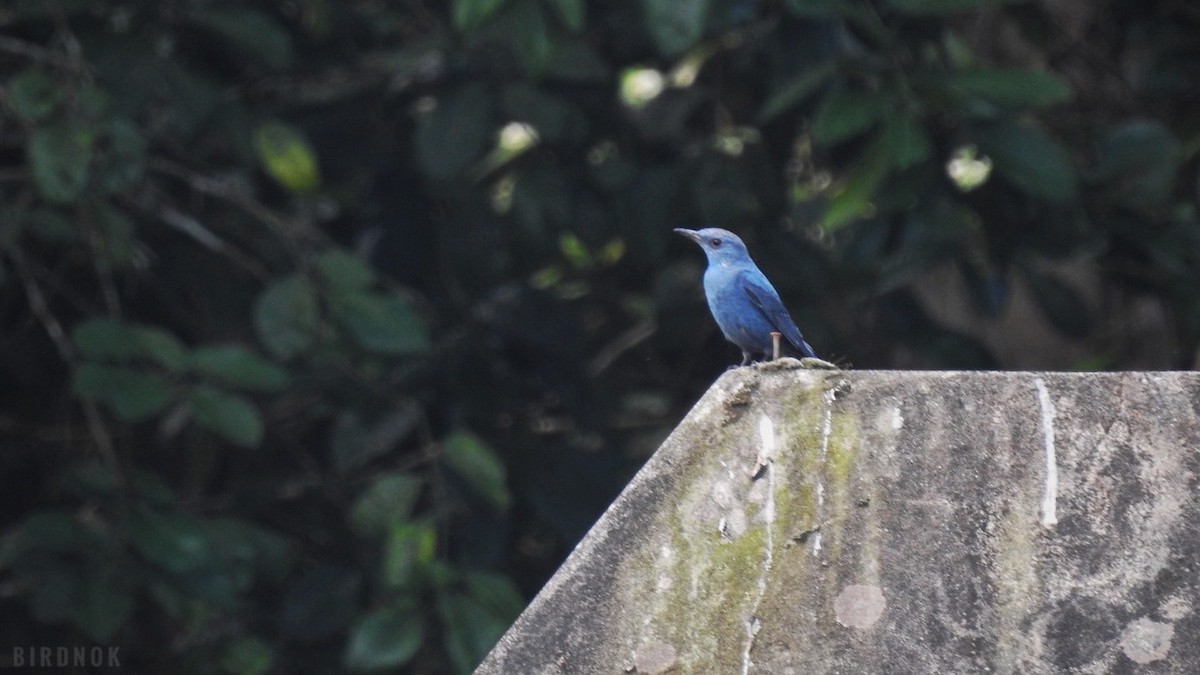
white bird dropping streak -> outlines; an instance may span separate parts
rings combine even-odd
[[[1058,485],[1058,475],[1055,442],[1054,423],[1056,416],[1056,410],[1043,380],[1040,376],[1035,381],[1040,406],[1045,462],[1045,479],[1041,507],[1041,522],[1044,527],[1050,527],[1057,524],[1056,504]]]

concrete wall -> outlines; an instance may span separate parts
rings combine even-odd
[[[785,361],[728,372],[712,387],[607,512],[480,667],[478,673],[1064,673],[1200,673],[1200,375],[1189,373],[1118,373],[1104,374],[806,371]]]

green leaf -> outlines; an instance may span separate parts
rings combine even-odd
[[[294,54],[291,36],[271,15],[257,9],[237,6],[204,6],[190,17],[192,21],[214,33],[240,55],[276,70],[285,68],[292,62]]]
[[[77,588],[73,606],[70,613],[75,624],[92,639],[100,643],[109,642],[119,629],[126,623],[133,611],[135,603],[129,590],[113,583],[103,576],[95,575],[81,582]]]
[[[313,263],[318,272],[335,291],[355,291],[364,290],[374,282],[375,274],[371,267],[360,257],[340,249],[331,249],[316,255],[313,259]]]
[[[174,573],[184,573],[196,569],[208,560],[209,540],[202,521],[194,516],[180,511],[158,511],[140,507],[130,515],[126,525],[129,536],[136,549],[147,559]]]
[[[258,126],[254,131],[253,140],[257,156],[265,171],[281,186],[293,192],[300,193],[311,192],[319,186],[320,178],[317,159],[315,151],[301,132],[297,129],[281,122],[270,122]]]
[[[472,32],[481,26],[503,6],[507,0],[453,0],[453,19],[455,27],[461,32]]]
[[[108,124],[98,146],[95,173],[98,177],[101,188],[110,193],[123,191],[132,187],[142,180],[144,174],[147,143],[135,125],[124,118],[114,118]]]
[[[642,0],[644,15],[644,25],[661,54],[668,57],[678,56],[696,44],[703,35],[710,9],[710,0]]]
[[[507,485],[507,472],[504,464],[495,451],[480,438],[471,432],[460,430],[449,435],[443,442],[443,461],[477,492],[494,506],[500,509],[507,509],[511,500]]]
[[[996,170],[1023,191],[1052,201],[1063,202],[1074,198],[1077,193],[1076,175],[1066,149],[1055,139],[1039,129],[1012,122],[1006,122],[980,129],[975,133],[975,139],[980,151],[992,159]]]
[[[482,83],[474,82],[465,85],[438,100],[434,109],[421,115],[418,119],[416,127],[416,148],[418,164],[429,177],[440,180],[449,180],[460,174],[482,154],[489,138],[492,99],[487,89]]]
[[[81,398],[100,401],[105,404],[121,419],[131,422],[144,421],[165,409],[174,399],[174,389],[170,381],[157,374],[125,367],[87,362],[81,365],[76,371],[72,386],[74,394]]]
[[[352,629],[344,657],[345,666],[351,670],[398,669],[409,662],[423,643],[424,629],[421,614],[409,605],[399,605],[374,611],[367,615]]]
[[[886,133],[880,133],[852,170],[843,188],[830,201],[822,221],[821,226],[828,231],[833,231],[838,229],[859,217],[867,210],[879,186],[887,175],[891,159],[890,147]]]
[[[976,96],[1000,105],[1011,107],[1035,107],[1059,103],[1070,98],[1072,91],[1068,84],[1053,74],[1044,71],[1013,69],[977,69],[944,74],[935,81],[942,86],[956,93]]]
[[[785,6],[792,14],[806,18],[819,19],[830,19],[837,18],[854,13],[854,2],[846,0],[785,0]]]
[[[277,392],[287,385],[287,374],[281,367],[254,354],[241,345],[215,345],[196,348],[189,357],[188,364],[192,372],[221,384],[238,389],[267,392]]]
[[[502,15],[503,21],[497,21],[495,27],[501,31],[514,51],[526,75],[535,78],[540,77],[549,67],[554,56],[554,41],[547,21],[538,0],[519,0],[511,8]]]
[[[436,553],[436,533],[432,525],[427,522],[407,522],[393,525],[386,540],[382,568],[382,576],[384,584],[391,589],[401,588],[410,582],[417,570],[427,568],[434,561]]]
[[[1180,144],[1172,132],[1159,122],[1139,120],[1125,123],[1101,132],[1097,141],[1095,166],[1088,179],[1105,187],[1097,198],[1116,204],[1139,206],[1145,208],[1156,208],[1169,203],[1176,182],[1180,159]]]
[[[443,639],[446,651],[457,673],[469,674],[483,659],[507,629],[515,615],[499,614],[473,594],[455,590],[449,590],[438,595],[437,607],[443,626]]]
[[[963,12],[994,6],[1009,4],[1017,4],[1026,0],[886,0],[888,4],[900,11],[912,14],[949,14]]]
[[[768,123],[783,113],[799,105],[817,91],[829,78],[836,71],[833,62],[826,62],[807,70],[776,88],[767,99],[759,113],[758,120],[760,124]]]
[[[554,9],[559,19],[568,30],[573,32],[577,32],[583,29],[586,17],[586,5],[585,0],[547,0],[548,4]]]
[[[839,87],[831,90],[824,97],[814,116],[811,132],[814,141],[824,145],[831,145],[863,134],[877,124],[893,104],[885,95]]]
[[[313,344],[319,320],[319,310],[316,290],[310,281],[300,275],[292,275],[273,282],[258,299],[254,313],[254,322],[259,338],[270,353],[281,359],[289,359],[307,350]]]
[[[193,419],[199,424],[213,431],[231,443],[245,447],[255,447],[261,442],[264,431],[262,418],[256,406],[246,398],[208,385],[198,385],[190,392],[189,399]]]
[[[94,212],[95,221],[103,239],[103,254],[107,259],[107,263],[115,269],[127,269],[132,267],[137,256],[138,242],[134,222],[123,212],[108,202],[101,202],[96,205]]]
[[[356,531],[366,536],[380,535],[394,525],[407,521],[420,494],[423,486],[422,481],[410,475],[395,473],[385,475],[377,479],[357,499],[350,514],[350,523]]]
[[[221,658],[221,666],[224,671],[236,675],[264,675],[270,671],[274,661],[274,652],[269,645],[257,638],[249,637],[242,637],[236,639],[227,646]]]
[[[170,370],[180,369],[187,357],[186,347],[174,335],[162,329],[145,324],[127,323],[111,317],[103,317],[85,320],[72,329],[72,340],[83,356],[91,359],[127,362],[142,358],[155,362]]]
[[[329,309],[360,346],[372,351],[398,355],[422,353],[430,348],[429,338],[424,324],[416,314],[408,300],[399,295],[380,293],[356,293],[339,296]]]
[[[73,122],[60,122],[38,128],[31,136],[28,151],[31,171],[39,194],[48,201],[62,203],[72,202],[79,198],[87,186],[96,135],[95,131],[81,123]]]
[[[55,79],[38,68],[30,68],[21,72],[9,80],[7,87],[7,102],[17,116],[27,121],[37,121],[48,117],[57,107],[64,95],[61,87]]]
[[[884,132],[890,153],[891,164],[895,168],[901,170],[908,168],[923,162],[930,157],[933,151],[933,144],[923,127],[910,117],[898,115],[888,117],[884,128]]]

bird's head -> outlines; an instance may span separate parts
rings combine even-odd
[[[749,259],[749,255],[746,247],[742,240],[735,234],[727,230],[718,228],[708,228],[697,230],[692,230],[677,228],[673,231],[690,239],[699,245],[704,251],[710,265],[720,265],[741,262]]]

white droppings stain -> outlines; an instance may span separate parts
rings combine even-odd
[[[776,481],[773,463],[774,455],[777,444],[773,421],[763,414],[758,423],[761,441],[759,456],[759,464],[763,466],[767,482],[767,492],[763,509],[765,533],[765,545],[762,563],[756,586],[756,597],[746,621],[747,634],[742,656],[742,674],[747,675],[751,667],[751,654],[756,636],[761,626],[757,613],[766,593],[770,572],[773,565],[774,545],[773,525],[775,518],[775,501]]]
[[[900,430],[904,424],[904,419],[902,414],[900,408],[897,406],[892,408],[892,418],[891,422],[893,430]]]
[[[823,396],[825,403],[822,422],[821,466],[824,467],[827,461],[829,443],[832,433],[832,406],[835,399],[833,390],[826,390]],[[817,522],[823,522],[825,518],[825,489],[823,483],[823,474],[819,474],[815,488],[817,500]],[[818,530],[812,540],[812,555],[817,556],[821,549],[821,534]]]
[[[1165,658],[1170,651],[1174,630],[1173,624],[1157,622],[1145,617],[1142,617],[1128,624],[1122,634],[1120,644],[1123,653],[1131,660],[1139,664],[1147,664]]]
[[[834,609],[837,622],[844,626],[852,628],[867,628],[874,624],[882,615],[886,607],[886,600],[881,588],[873,585],[856,584],[845,587],[834,600]]]
[[[1055,443],[1054,424],[1056,416],[1056,410],[1046,387],[1043,378],[1035,378],[1035,386],[1037,390],[1041,417],[1045,463],[1044,489],[1041,504],[1041,524],[1045,527],[1050,527],[1057,524],[1057,513],[1056,506],[1058,487],[1058,472]]]

